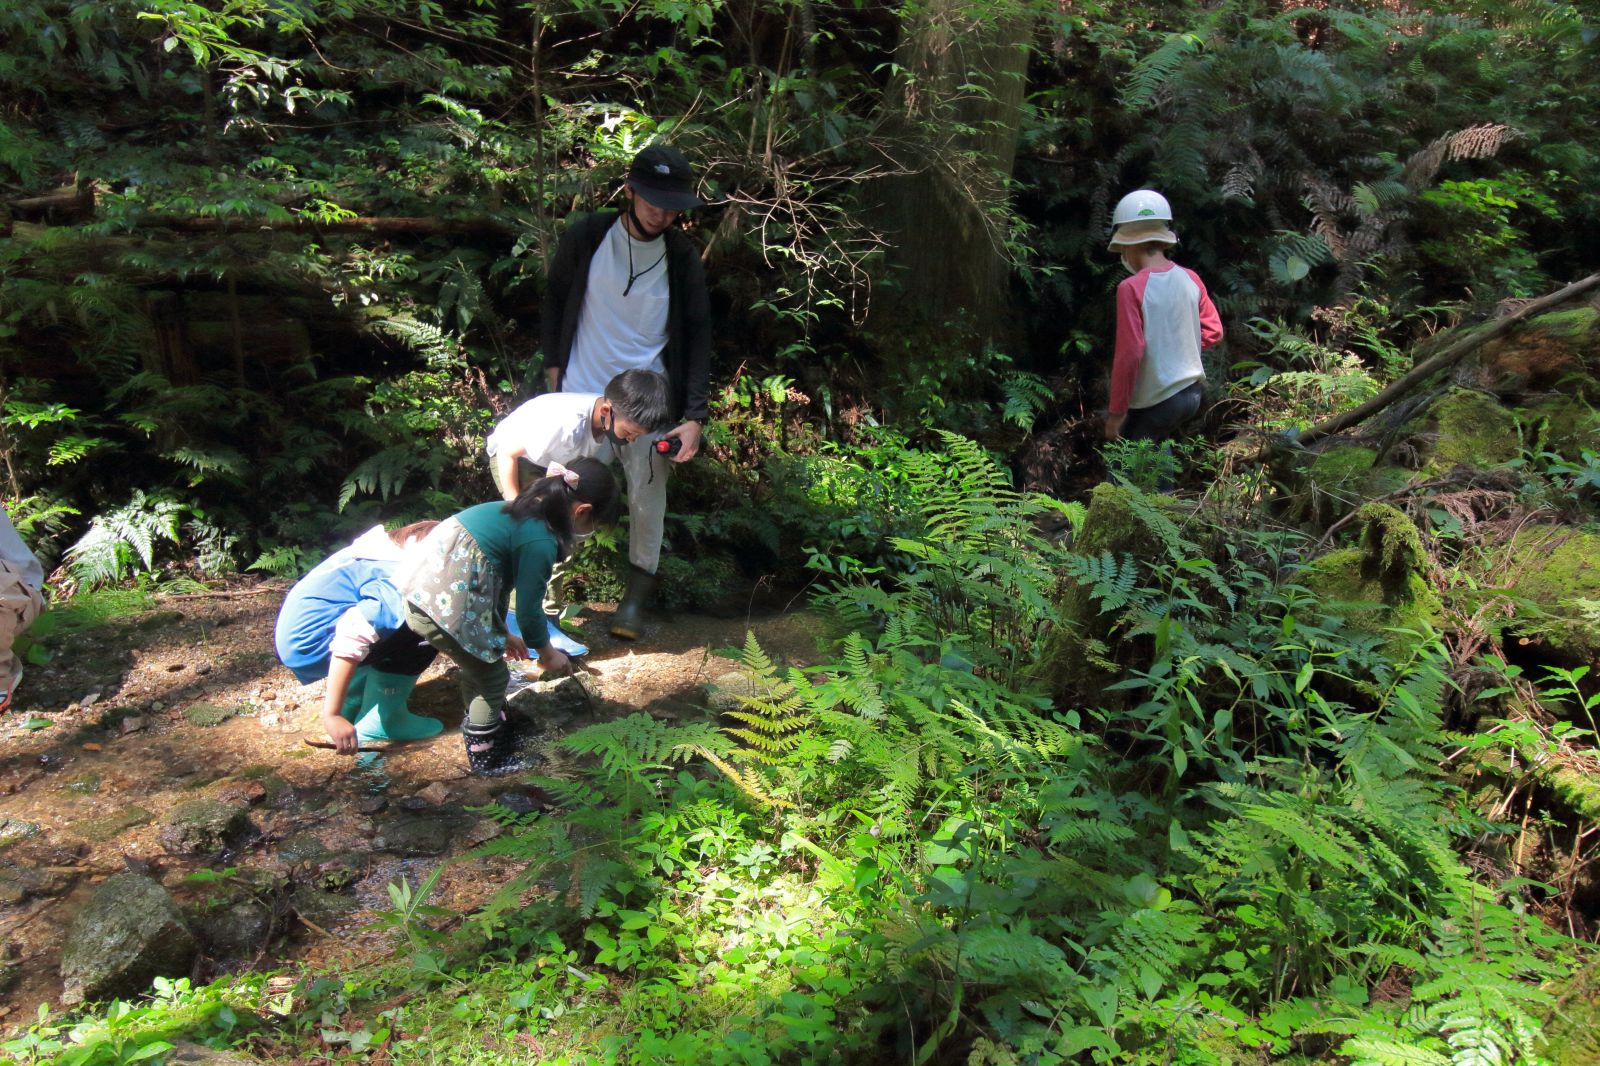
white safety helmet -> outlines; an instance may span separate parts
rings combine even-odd
[[[1163,195],[1151,189],[1138,189],[1124,196],[1117,204],[1113,212],[1112,221],[1113,226],[1120,226],[1130,222],[1161,221],[1172,222],[1173,216],[1169,203]]]

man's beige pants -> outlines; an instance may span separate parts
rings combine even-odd
[[[13,641],[29,626],[43,609],[44,599],[40,591],[25,583],[20,569],[0,559],[0,687],[9,694],[20,673],[20,666],[12,652]]]

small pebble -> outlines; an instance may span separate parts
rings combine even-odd
[[[175,663],[170,665],[166,668],[167,672],[179,672],[185,669],[185,664],[181,663]]]
[[[267,714],[260,717],[260,722],[263,727],[271,727],[276,726],[279,722],[279,717],[275,714]]]
[[[206,675],[210,673],[213,668],[211,664],[207,663],[204,663],[197,666],[195,672],[200,675]]]
[[[86,709],[93,706],[100,698],[101,693],[97,691],[86,695],[79,701],[82,708]]]
[[[410,811],[416,811],[426,809],[429,805],[428,801],[418,796],[410,796],[401,800],[399,805],[403,809]]]
[[[387,799],[382,796],[369,796],[358,801],[355,808],[359,813],[368,815],[378,813],[384,810],[387,805]]]
[[[151,710],[155,712],[160,712],[166,710],[166,704],[162,701],[158,700],[151,703]]]

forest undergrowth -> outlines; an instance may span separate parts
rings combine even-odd
[[[1600,600],[1567,585],[1592,562],[1600,478],[1595,309],[1566,309],[1513,358],[1430,382],[1364,429],[1307,452],[1294,433],[1378,394],[1443,337],[1594,269],[1594,15],[1565,4],[1348,5],[957,3],[895,5],[655,0],[540,5],[26,2],[0,6],[0,465],[9,514],[53,567],[57,594],[108,586],[150,594],[303,571],[329,548],[376,522],[441,516],[489,493],[481,441],[529,376],[547,256],[567,216],[606,206],[637,147],[668,138],[695,158],[709,205],[687,228],[704,249],[719,324],[705,456],[675,478],[662,606],[704,605],[755,580],[809,592],[831,630],[826,667],[779,671],[753,642],[735,651],[750,684],[740,710],[685,726],[638,716],[573,732],[549,754],[550,813],[511,815],[490,848],[526,870],[479,914],[440,915],[426,880],[392,886],[393,962],[353,973],[246,973],[35,1019],[0,1046],[20,1064],[158,1062],[179,1039],[242,1050],[265,1062],[1012,1063],[1578,1063],[1596,1060],[1596,645]],[[1195,442],[1170,451],[1096,439],[1118,264],[1104,250],[1110,202],[1148,184],[1180,204],[1181,260],[1204,275],[1228,326]],[[577,562],[577,591],[596,600],[615,593],[618,541],[600,536]],[[1541,590],[1515,577],[1526,560],[1555,560]],[[977,60],[940,67],[950,40]]]
[[[1463,664],[1438,631],[1380,629],[1307,588],[1308,535],[1269,523],[1242,524],[1229,496],[1249,480],[1219,481],[1196,504],[1105,483],[1086,507],[1019,491],[989,452],[948,432],[934,449],[901,448],[875,485],[890,532],[879,556],[814,559],[832,577],[817,602],[836,635],[831,665],[779,671],[752,640],[739,653],[750,688],[722,719],[672,726],[641,714],[568,734],[539,785],[559,801],[548,815],[491,810],[507,832],[482,848],[527,864],[488,906],[458,924],[427,903],[430,883],[394,886],[395,962],[363,973],[236,976],[199,989],[164,981],[153,998],[60,1021],[46,1016],[4,1047],[21,1062],[125,1062],[158,1055],[178,1036],[242,1048],[267,1061],[356,1058],[417,1063],[558,1062],[1183,1062],[1532,1063],[1548,1061],[1542,1035],[1588,995],[1591,919],[1519,858],[1526,834],[1482,778],[1511,763],[1593,758],[1587,728],[1550,729],[1544,713],[1585,692],[1579,672],[1526,680],[1491,654]],[[1466,673],[1497,669],[1499,690],[1462,691]]]

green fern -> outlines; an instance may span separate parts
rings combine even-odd
[[[279,578],[298,577],[309,570],[311,563],[311,557],[304,547],[296,545],[280,545],[265,548],[246,569],[264,572]]]
[[[431,369],[448,369],[464,364],[460,341],[439,327],[408,316],[388,316],[372,320],[369,326],[372,330],[400,341],[423,358]]]
[[[724,716],[740,724],[724,727],[723,732],[742,744],[731,753],[733,757],[771,765],[778,763],[797,749],[807,734],[809,719],[806,696],[810,686],[804,676],[796,673],[786,680],[762,650],[751,630],[747,636],[741,659],[745,677],[756,694],[739,694],[737,699],[743,709],[723,711]]]
[[[715,728],[707,723],[684,726],[672,726],[659,722],[646,713],[638,713],[623,718],[591,725],[567,735],[559,741],[559,748],[578,754],[597,758],[606,778],[643,779],[648,773],[669,769],[690,760],[696,748],[722,752],[726,747]]]
[[[1070,577],[1089,588],[1089,596],[1099,604],[1099,613],[1104,614],[1119,610],[1133,601],[1139,580],[1139,564],[1130,555],[1114,556],[1108,551],[1103,551],[1097,556],[1072,555],[1065,559],[1063,569]]]
[[[419,466],[418,450],[412,443],[388,447],[360,463],[345,479],[341,487],[336,507],[341,514],[359,492],[387,500],[400,494],[410,476]]]
[[[177,543],[184,507],[171,499],[146,496],[142,490],[136,490],[127,504],[93,517],[88,531],[66,552],[65,560],[70,579],[79,587],[90,587],[123,580],[134,572],[136,562],[145,571],[153,571],[159,542]]]
[[[1002,415],[1003,420],[1026,431],[1032,429],[1038,416],[1054,398],[1054,391],[1044,379],[1036,374],[1024,371],[1009,371],[1002,375],[999,382],[1003,398]]]

